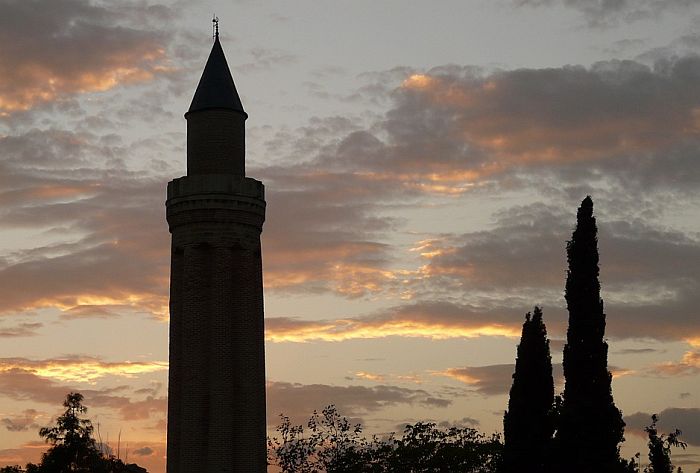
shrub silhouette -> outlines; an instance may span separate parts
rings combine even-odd
[[[307,424],[307,429],[299,425],[292,425],[288,417],[281,416],[282,421],[277,429],[278,435],[268,439],[268,462],[285,473],[310,473],[315,472],[344,473],[384,473],[395,472],[410,473],[435,472],[496,473],[500,465],[502,452],[502,445],[497,434],[488,438],[474,429],[453,427],[448,429],[440,429],[433,423],[418,423],[406,426],[400,439],[393,433],[381,438],[376,436],[369,438],[363,437],[361,425],[352,425],[331,405],[324,409],[321,415],[315,412]]]

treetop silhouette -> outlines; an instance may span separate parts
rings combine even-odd
[[[601,473],[621,471],[622,465],[619,456],[619,445],[624,439],[624,424],[621,413],[614,404],[611,385],[612,376],[607,367],[608,345],[604,339],[605,327],[605,315],[600,295],[598,242],[596,220],[593,214],[593,202],[589,195],[582,202],[577,214],[577,224],[571,239],[567,244],[567,254],[568,266],[565,295],[569,316],[569,323],[563,357],[565,384],[561,409],[558,420],[556,443],[558,470],[574,473]]]

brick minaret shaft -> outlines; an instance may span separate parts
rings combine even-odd
[[[170,181],[167,190],[167,219],[172,237],[170,303],[170,351],[167,454],[167,473],[266,472],[265,378],[262,271],[260,237],[265,213],[264,188],[261,182],[245,176],[245,121],[247,117],[237,92],[217,35],[212,49],[189,110],[185,115],[187,122],[187,175]]]

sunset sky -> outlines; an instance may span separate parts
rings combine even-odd
[[[692,473],[700,466],[700,6],[695,0],[276,0],[196,1],[0,0],[0,441],[0,465],[37,461],[46,447],[36,432],[59,415],[66,392],[80,390],[103,440],[115,448],[121,430],[121,455],[155,473],[164,472],[168,342],[169,241],[164,208],[166,182],[185,173],[185,113],[211,47],[211,14],[219,15],[222,44],[249,119],[247,123],[247,173],[266,184],[267,214],[263,237],[267,345],[268,423],[272,432],[282,412],[299,422],[331,403],[371,433],[397,431],[418,420],[474,427],[486,433],[500,431],[524,314],[540,304],[549,332],[558,391],[562,390],[561,363],[567,316],[563,292],[566,268],[565,250],[581,199],[591,194],[598,219],[602,293],[605,303],[614,397],[627,422],[624,456],[646,452],[642,429],[657,412],[663,432],[680,427],[689,449],[675,452],[674,461]]]

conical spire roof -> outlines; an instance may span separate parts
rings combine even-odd
[[[216,34],[214,43],[189,109],[186,115],[193,112],[208,109],[227,109],[242,113],[247,117],[238,94],[220,42],[218,34]]]

